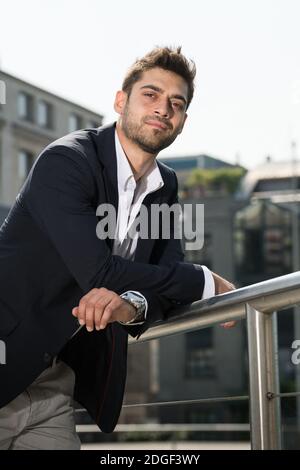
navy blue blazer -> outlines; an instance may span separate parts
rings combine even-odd
[[[166,319],[171,308],[177,305],[190,303],[201,298],[204,285],[204,274],[200,266],[184,262],[180,240],[146,239],[139,238],[134,262],[112,254],[112,239],[100,240],[96,234],[96,227],[100,219],[95,214],[100,203],[111,203],[118,209],[117,168],[113,124],[95,129],[87,129],[75,132],[53,142],[41,152],[0,230],[0,339],[6,343],[6,365],[0,365],[0,408],[8,403],[26,388],[51,362],[53,357],[57,355],[74,369],[76,376],[74,398],[85,407],[103,432],[112,432],[120,414],[125,386],[128,333],[135,337],[139,336],[154,322]],[[124,327],[117,323],[110,324],[105,330],[88,333],[84,327],[71,339],[79,324],[70,312],[78,304],[81,297],[94,287],[105,287],[118,293],[131,289],[140,291],[148,300],[147,320],[143,325]],[[170,205],[177,201],[177,179],[174,171],[157,161],[165,186],[145,197],[144,204],[165,203]]]

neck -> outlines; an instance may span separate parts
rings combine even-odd
[[[135,180],[137,181],[143,176],[153,163],[157,155],[148,153],[139,148],[136,144],[126,137],[123,131],[119,122],[117,122],[116,128],[119,140],[131,167]]]

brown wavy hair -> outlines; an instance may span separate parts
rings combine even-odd
[[[137,59],[129,69],[123,81],[122,90],[130,96],[134,84],[140,80],[143,73],[144,72],[157,67],[175,73],[183,78],[186,82],[188,86],[187,109],[194,95],[194,81],[196,74],[196,67],[194,62],[186,58],[181,52],[181,46],[175,48],[169,47],[157,47],[145,55],[144,57]]]

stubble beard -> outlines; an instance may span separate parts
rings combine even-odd
[[[150,116],[143,117],[141,124],[135,122],[131,112],[127,103],[122,118],[122,129],[126,137],[137,145],[142,150],[150,154],[155,155],[172,144],[176,138],[179,132],[172,131],[172,129],[162,130],[149,127],[147,130],[148,125],[146,121],[151,119],[157,119]]]

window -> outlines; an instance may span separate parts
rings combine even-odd
[[[32,122],[33,122],[34,113],[33,110],[33,105],[34,105],[33,101],[33,97],[27,93],[23,92],[20,92],[18,96],[18,114],[19,118]]]
[[[213,331],[211,327],[210,329],[200,330],[186,334],[186,377],[191,378],[204,378],[202,377],[213,378],[215,375],[215,354],[213,346]]]
[[[286,274],[293,270],[291,229],[292,221],[291,207],[274,204],[267,200],[253,201],[247,206],[236,213],[235,218],[234,244],[236,269],[237,277],[243,285],[251,284],[258,281]]]
[[[20,150],[18,153],[18,175],[21,180],[24,180],[27,176],[30,170],[34,160],[33,154],[28,151],[24,150]]]
[[[4,81],[2,80],[0,80],[0,106],[6,104],[6,85]]]
[[[72,113],[69,117],[69,132],[72,132],[81,128],[82,126],[82,120],[80,116],[76,114]]]
[[[51,104],[45,101],[41,100],[38,103],[37,113],[37,117],[38,125],[45,128],[52,128],[53,122],[53,108]]]

